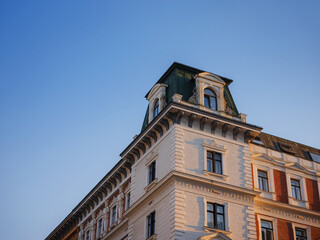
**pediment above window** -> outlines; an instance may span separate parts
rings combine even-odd
[[[203,237],[198,238],[198,240],[231,240],[231,238],[230,238],[224,234],[220,232],[216,233],[215,233],[205,236],[201,236]]]
[[[267,161],[273,163],[279,164],[283,164],[283,162],[278,161],[263,153],[258,153],[260,154],[254,154],[253,153],[252,158],[264,161]]]
[[[216,75],[212,73],[207,72],[203,72],[198,74],[197,74],[195,78],[196,78],[200,77],[205,79],[211,81],[221,84],[222,84],[224,87],[225,83],[221,78]]]

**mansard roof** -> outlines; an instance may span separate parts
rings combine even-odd
[[[187,101],[193,95],[193,91],[196,85],[195,83],[194,76],[201,73],[209,73],[206,71],[202,70],[185,65],[180,63],[174,62],[160,78],[154,85],[163,83],[167,85],[166,92],[166,101],[168,104],[171,100],[173,95],[177,93],[183,96],[181,100]],[[225,82],[224,91],[224,96],[229,107],[232,111],[235,116],[239,116],[239,113],[228,86],[234,81],[231,79],[214,74]],[[148,122],[148,111],[147,109],[144,120],[141,131],[145,128]],[[148,98],[151,90],[146,94],[145,98]]]
[[[260,137],[260,141],[264,144],[264,147],[277,151],[282,152],[298,157],[313,161],[309,153],[313,153],[319,155],[320,155],[320,149],[315,148],[299,143],[269,134],[261,132],[258,137]],[[251,143],[255,144],[254,142]]]

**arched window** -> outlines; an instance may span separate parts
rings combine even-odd
[[[159,100],[157,99],[154,105],[153,112],[153,118],[155,118],[159,113]]]
[[[217,105],[216,96],[215,92],[210,89],[206,88],[204,91],[204,103],[205,107],[210,108],[216,110],[217,110]]]

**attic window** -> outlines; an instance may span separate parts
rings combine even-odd
[[[217,107],[216,96],[215,92],[210,89],[206,88],[204,91],[204,103],[205,107],[210,108],[216,110],[217,110]]]
[[[252,142],[253,143],[260,145],[264,145],[262,146],[266,145],[262,142],[260,137],[257,137],[253,139]]]
[[[310,155],[313,161],[320,163],[320,155],[309,152]]]
[[[159,100],[157,99],[154,105],[153,112],[153,118],[155,118],[159,113]]]
[[[282,143],[278,143],[280,150],[282,150],[284,152],[292,154],[295,154],[295,151],[293,150],[292,146],[291,146],[287,144]]]

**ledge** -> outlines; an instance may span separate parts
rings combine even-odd
[[[144,189],[146,192],[153,188],[158,182],[158,180],[156,177],[149,185],[144,188]]]
[[[205,170],[203,170],[204,175],[208,176],[212,176],[224,179],[228,178],[228,176],[227,175],[219,174]]]

